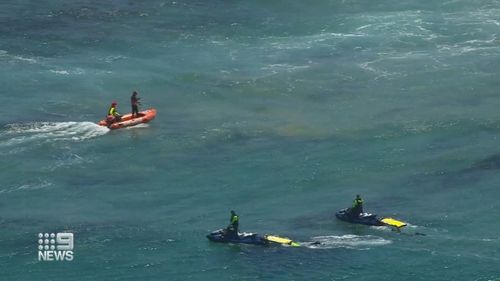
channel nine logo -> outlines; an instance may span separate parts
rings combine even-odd
[[[73,253],[74,245],[74,238],[73,233],[38,233],[38,261],[72,261],[74,257]]]

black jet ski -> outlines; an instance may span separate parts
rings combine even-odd
[[[235,234],[230,235],[225,229],[219,229],[205,236],[210,240],[214,242],[229,243],[241,243],[246,244],[265,245],[269,243],[264,237],[255,233],[240,233],[236,236]]]
[[[228,233],[225,229],[220,229],[211,233],[206,236],[210,241],[224,243],[238,243],[260,245],[266,245],[277,244],[293,246],[300,246],[300,244],[291,240],[287,238],[280,237],[271,235],[261,235],[254,233],[244,233],[232,234]]]
[[[336,213],[336,217],[341,220],[352,223],[368,225],[375,226],[381,226],[386,225],[383,223],[378,219],[376,215],[367,213],[362,213],[358,216],[354,215],[350,215],[349,208],[346,208],[341,210]]]
[[[373,226],[390,226],[395,227],[399,229],[407,225],[406,223],[390,218],[378,218],[376,215],[368,213],[362,213],[358,216],[350,214],[349,209],[350,208],[346,208],[339,211],[335,214],[338,219],[348,222],[357,224],[361,224]]]

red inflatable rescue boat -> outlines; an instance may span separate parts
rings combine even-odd
[[[110,129],[116,129],[128,127],[133,126],[144,123],[147,123],[152,120],[156,117],[156,109],[146,109],[148,110],[140,111],[139,113],[136,117],[132,118],[132,114],[127,114],[122,116],[120,121],[119,122],[115,122],[109,125],[107,121],[105,120],[101,120],[98,124],[101,126],[105,126],[109,128]]]

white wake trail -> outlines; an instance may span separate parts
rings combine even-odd
[[[309,248],[316,249],[348,248],[353,249],[368,249],[374,246],[381,246],[393,243],[389,240],[387,240],[377,236],[367,235],[363,236],[353,235],[346,235],[338,236],[330,235],[328,236],[321,236],[313,237],[311,242],[302,242],[302,244]]]
[[[80,141],[96,137],[107,133],[109,129],[91,122],[36,122],[32,123],[9,124],[5,126],[3,130],[0,130],[0,147],[24,146],[34,143],[41,143],[55,141]]]

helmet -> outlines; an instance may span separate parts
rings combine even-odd
[[[115,101],[113,101],[111,105],[117,105],[117,102]]]

